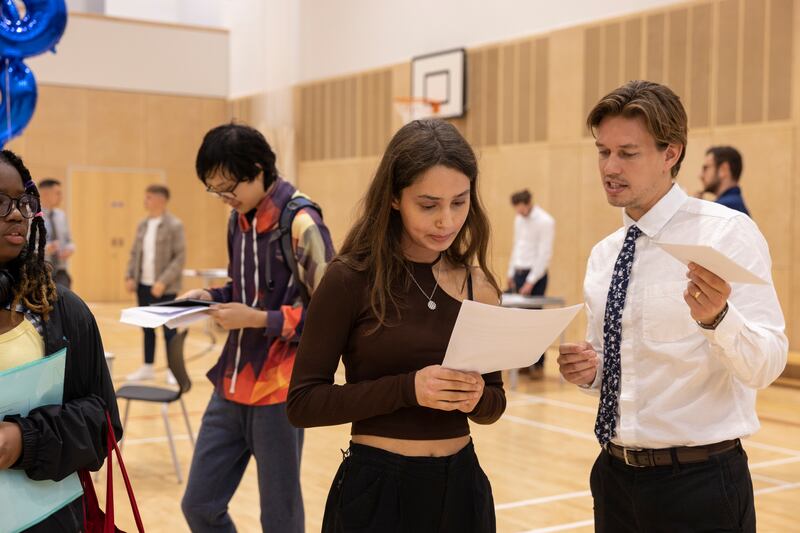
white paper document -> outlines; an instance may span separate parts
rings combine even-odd
[[[209,306],[185,307],[157,306],[145,306],[123,309],[120,318],[120,322],[131,325],[149,328],[155,328],[164,325],[171,328],[178,328],[203,319],[207,318],[209,311]]]
[[[660,247],[680,262],[687,265],[689,262],[693,262],[707,269],[729,283],[761,284],[768,285],[767,281],[758,276],[710,246],[701,245],[655,242],[654,244]]]
[[[505,308],[467,300],[463,302],[452,333],[442,366],[448,368],[465,371],[476,371],[482,374],[494,371],[527,367],[539,360],[542,354],[559,336],[584,306],[581,304],[563,308],[536,310]]]

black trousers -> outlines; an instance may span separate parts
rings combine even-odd
[[[756,533],[756,523],[752,483],[747,463],[747,455],[741,447],[713,456],[704,463],[639,468],[628,465],[602,450],[592,469],[590,481],[594,504],[595,531],[601,533],[694,533],[733,532]]]
[[[138,284],[137,291],[137,296],[138,306],[147,306],[155,303],[159,303],[174,300],[177,294],[164,294],[159,298],[155,298],[151,293],[152,286],[140,284]],[[142,328],[144,333],[144,360],[146,364],[153,364],[155,357],[155,329],[151,328]],[[176,334],[176,330],[163,326],[164,338],[167,347],[171,338]]]
[[[533,287],[530,296],[544,296],[545,294],[548,282],[548,275],[546,272],[543,277],[538,280]],[[521,270],[516,270],[514,274],[514,280],[516,288],[516,292],[518,293],[521,287],[525,284],[527,276],[530,272],[530,269],[525,269]],[[542,357],[531,367],[543,367],[546,354],[542,354]]]
[[[406,457],[372,447],[356,444],[351,445],[335,477],[327,500],[322,529],[323,533],[365,532],[442,533],[490,533],[496,530],[493,498],[490,484],[479,464],[471,442],[460,451],[450,457]]]

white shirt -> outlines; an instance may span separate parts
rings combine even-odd
[[[767,243],[754,222],[743,214],[718,204],[688,197],[676,184],[672,189],[637,222],[623,214],[624,226],[597,244],[590,254],[584,286],[588,318],[587,338],[602,360],[604,311],[613,268],[629,225],[636,224],[644,233],[638,238],[622,319],[620,398],[615,443],[628,447],[655,448],[702,445],[750,435],[760,427],[755,409],[756,389],[766,387],[781,374],[787,362],[788,342],[784,332],[784,319],[771,278],[771,261]],[[733,283],[727,315],[714,331],[700,328],[692,318],[683,296],[688,280],[686,267],[655,245],[654,241],[710,245],[769,282],[770,286]],[[599,395],[602,380],[602,363],[590,390]]]
[[[552,216],[538,206],[534,206],[528,216],[516,215],[514,225],[514,243],[507,276],[512,277],[516,270],[530,270],[525,282],[534,284],[546,274],[552,257],[555,228],[555,222]]]
[[[156,281],[155,265],[156,249],[157,233],[158,227],[162,221],[162,217],[148,218],[146,231],[143,240],[142,261],[140,283],[144,285],[152,286]]]

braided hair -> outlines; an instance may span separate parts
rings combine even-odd
[[[38,212],[31,220],[28,241],[17,258],[12,261],[9,267],[16,281],[13,291],[12,311],[20,302],[30,310],[40,315],[46,320],[57,298],[56,287],[51,275],[52,267],[45,260],[46,231],[42,213]],[[6,164],[14,168],[20,174],[26,194],[41,198],[29,171],[20,158],[13,151],[3,149],[0,153],[0,164]]]

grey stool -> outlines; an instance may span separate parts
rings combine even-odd
[[[182,410],[191,444],[194,448],[194,439],[187,411],[182,395],[191,389],[191,381],[185,367],[184,354],[184,345],[188,330],[183,330],[175,335],[169,342],[167,353],[168,359],[168,366],[175,377],[179,387],[177,390],[165,387],[144,385],[125,385],[119,388],[116,393],[118,399],[126,399],[126,404],[123,422],[123,427],[126,431],[131,401],[153,402],[162,404],[161,412],[165,426],[178,484],[182,482],[182,478],[170,424],[168,418],[168,406],[174,402],[179,402]],[[124,446],[125,438],[119,446]]]

